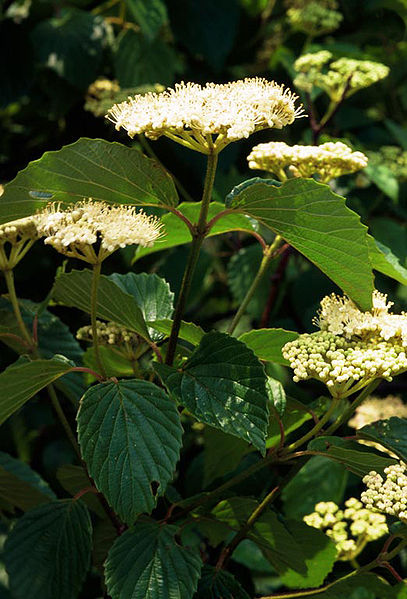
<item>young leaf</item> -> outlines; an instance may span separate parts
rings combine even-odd
[[[390,277],[399,282],[403,285],[407,285],[407,269],[402,266],[398,257],[393,253],[391,249],[368,234],[368,237],[369,256],[372,264],[372,268]]]
[[[263,329],[253,330],[243,334],[238,339],[243,342],[251,349],[252,349],[259,359],[283,365],[287,365],[290,363],[282,357],[281,348],[287,343],[296,339],[299,335],[298,333],[279,328],[274,329]]]
[[[113,321],[137,333],[144,338],[149,339],[149,335],[142,312],[135,298],[126,292],[109,277],[102,275],[99,281],[97,311],[97,317]],[[51,296],[58,302],[65,305],[78,308],[86,312],[90,313],[90,304],[92,277],[92,271],[88,270],[75,271],[60,274],[55,281]]]
[[[199,581],[197,593],[194,599],[219,599],[220,597],[223,599],[250,599],[250,597],[242,587],[236,580],[233,575],[222,570],[218,571],[212,566],[208,565],[205,565],[202,570],[201,578]]]
[[[66,361],[55,358],[51,360],[38,360],[30,362],[17,363],[10,366],[0,374],[0,425],[12,414],[15,412],[40,390],[72,369],[72,366]]]
[[[105,567],[105,579],[108,592],[112,599],[192,599],[198,583],[202,562],[197,548],[185,548],[179,545],[175,538],[178,531],[176,526],[168,525],[164,526],[152,520],[139,520],[133,528],[127,531],[118,538],[109,552]]]
[[[130,524],[134,522],[138,514],[151,511],[154,507],[158,496],[163,494],[168,483],[172,479],[179,456],[182,434],[182,429],[178,412],[175,405],[161,389],[152,383],[134,379],[95,385],[88,390],[82,399],[77,418],[79,443],[90,474],[94,480],[98,489],[106,496],[107,500],[123,521]]]
[[[263,367],[251,350],[239,341],[223,333],[212,332],[205,335],[186,363],[179,369],[157,364],[156,369],[169,391],[181,405],[185,406],[192,415],[200,421],[252,443],[261,452],[265,453],[265,439],[268,421],[268,407],[266,385],[266,378]]]
[[[344,198],[332,192],[329,187],[309,179],[296,178],[289,180],[280,186],[275,185],[273,181],[248,181],[233,189],[225,201],[228,206],[255,218],[278,234],[304,255],[329,277],[363,309],[370,309],[372,300],[373,278],[369,258],[366,233],[368,228],[361,224],[359,216],[346,207]]]
[[[392,417],[386,420],[380,420],[363,427],[356,432],[358,438],[371,441],[378,443],[398,456],[403,462],[407,462],[407,418]]]
[[[10,589],[15,599],[76,599],[82,586],[90,564],[92,541],[92,525],[87,509],[82,503],[69,500],[61,500],[42,505],[28,512],[17,521],[6,542],[5,549],[5,564],[9,575]]]
[[[51,201],[66,203],[76,202],[88,197],[110,203],[119,203],[137,205],[154,205],[158,204],[172,206],[177,205],[177,193],[172,179],[160,164],[146,157],[137,150],[129,148],[120,144],[99,139],[81,138],[76,142],[57,151],[46,152],[40,159],[32,162],[5,186],[5,190],[0,200],[0,224],[30,215]]]
[[[172,213],[167,213],[161,219],[164,224],[165,236],[161,241],[150,248],[138,247],[135,254],[134,260],[137,260],[144,256],[160,251],[188,243],[192,241],[192,237],[188,227],[179,217]],[[257,224],[246,215],[235,213],[229,213],[219,219],[211,229],[208,236],[213,236],[232,231],[243,231],[249,232],[258,230]],[[180,212],[193,223],[197,222],[201,207],[201,202],[185,202],[176,207]],[[225,210],[224,204],[217,202],[212,202],[209,207],[208,221]]]
[[[0,452],[0,499],[5,501],[13,507],[16,507],[24,511],[30,510],[38,505],[49,502],[57,498],[46,482],[34,471],[29,466],[23,462],[10,456],[6,453]]]

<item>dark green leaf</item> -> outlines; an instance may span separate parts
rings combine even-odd
[[[111,346],[100,345],[99,350],[100,358],[104,368],[107,377],[134,377],[134,369],[131,360]],[[84,365],[97,373],[99,367],[95,355],[94,348],[89,346],[84,355]],[[89,379],[90,380],[95,379],[89,374],[88,376],[93,378]]]
[[[204,456],[204,486],[206,487],[213,481],[236,469],[244,455],[251,451],[250,446],[243,440],[211,427],[206,426],[204,432],[204,441],[205,445]]]
[[[110,505],[126,523],[133,523],[139,513],[151,511],[154,507],[158,496],[163,494],[168,483],[172,479],[179,456],[182,434],[182,429],[178,412],[175,405],[161,389],[152,383],[140,380],[121,380],[123,381],[99,384],[92,387],[87,391],[82,399],[78,415],[78,433],[80,446],[90,474],[94,480],[98,489],[105,495]]]
[[[155,274],[139,273],[140,274],[130,273],[123,275],[114,273],[108,277],[111,280],[126,293],[133,297],[141,310],[146,321],[153,321],[172,318],[174,295],[171,291],[169,284],[162,278]],[[155,340],[163,337],[155,331],[153,327],[149,327],[149,335]]]
[[[89,197],[109,203],[118,203],[138,205],[154,205],[159,204],[173,206],[177,204],[177,194],[172,179],[158,163],[146,157],[138,151],[117,143],[98,139],[81,138],[76,142],[57,151],[46,152],[40,159],[32,162],[5,186],[5,190],[0,199],[0,224],[33,214],[40,208],[46,206],[50,200],[67,204]]]
[[[83,467],[70,464],[66,464],[57,469],[56,477],[61,486],[71,495],[74,497],[78,492],[91,488],[91,483],[89,480]],[[101,518],[105,518],[106,514],[100,503],[94,493],[90,492],[87,492],[79,498],[87,505],[87,507]]]
[[[39,360],[14,364],[9,367],[0,374],[0,425],[12,414],[15,412],[40,390],[52,382],[71,370],[72,366],[67,362],[55,358],[51,360]]]
[[[394,587],[390,586],[384,579],[372,573],[355,574],[350,577],[347,576],[332,583],[323,588],[326,590],[315,589],[315,593],[310,594],[307,590],[307,599],[342,599],[346,598],[353,599],[402,599],[403,595],[398,595],[398,590]]]
[[[151,41],[155,38],[157,33],[161,27],[167,20],[167,14],[165,2],[161,0],[124,0],[130,14],[139,25],[144,36]]]
[[[407,134],[404,127],[401,126],[389,119],[385,119],[384,123],[388,130],[393,134],[394,138],[403,149],[407,151]]]
[[[394,279],[404,285],[407,285],[407,269],[401,265],[398,257],[386,246],[369,235],[368,234],[369,255],[373,269],[374,269]]]
[[[150,248],[146,248],[138,247],[135,254],[135,260],[147,255],[160,251],[191,242],[192,237],[188,227],[179,217],[172,213],[167,213],[161,219],[164,224],[165,232],[165,236],[161,241]],[[219,219],[211,229],[208,236],[213,236],[232,231],[256,231],[257,227],[256,223],[251,219],[245,215],[229,213]],[[177,207],[180,212],[193,223],[197,222],[200,213],[201,203],[184,202]],[[225,210],[225,206],[219,202],[212,202],[209,207],[208,221]]]
[[[281,419],[284,431],[286,437],[292,432],[296,430],[306,422],[312,418],[312,415],[305,405],[298,401],[290,397],[287,397],[284,412]],[[280,427],[277,418],[271,414],[269,424],[266,445],[267,449],[273,447],[280,442]]]
[[[277,412],[280,417],[284,414],[286,408],[287,400],[284,388],[279,381],[268,376],[267,381],[268,396],[274,408]]]
[[[239,341],[223,333],[213,332],[205,335],[186,363],[179,369],[157,364],[156,369],[170,392],[180,404],[184,406],[200,421],[252,443],[260,451],[265,452],[265,438],[268,420],[268,410],[266,384],[266,377],[262,366],[251,350]]]
[[[114,55],[114,64],[116,76],[121,87],[132,87],[139,86],[143,84],[154,84],[158,83],[164,86],[173,85],[176,73],[180,71],[180,64],[177,55],[169,45],[159,38],[152,41],[145,38],[140,34],[130,29],[123,32],[118,38],[117,43],[117,48]]]
[[[399,184],[397,178],[389,168],[384,165],[378,164],[376,165],[368,165],[364,170],[365,173],[372,182],[388,197],[395,202],[397,202],[399,193]]]
[[[306,572],[305,574],[298,572],[293,569],[289,569],[281,575],[281,581],[290,588],[308,588],[317,587],[323,583],[326,577],[331,571],[335,562],[337,554],[336,546],[329,537],[319,530],[311,527],[300,521],[292,520],[287,520],[285,524],[292,535],[300,545],[305,556]]]
[[[34,471],[25,463],[12,457],[5,453],[0,452],[0,498],[10,504],[24,511],[31,509],[36,506],[56,499],[55,495],[46,482]]]
[[[138,521],[136,525],[118,538],[109,552],[105,568],[105,575],[108,592],[112,599],[191,599],[197,587],[199,577],[202,564],[198,549],[184,548],[177,543],[175,536],[178,531],[176,526],[163,526],[153,521]]]
[[[372,441],[381,445],[396,454],[403,462],[407,462],[407,418],[392,417],[386,420],[380,420],[365,426],[357,431],[357,437],[361,439]]]
[[[42,505],[28,512],[17,521],[6,542],[5,551],[5,560],[10,582],[10,588],[15,599],[76,599],[82,586],[90,564],[92,541],[92,526],[88,512],[82,503],[69,500],[62,500]]]
[[[249,595],[246,592],[236,580],[233,575],[222,570],[216,570],[213,566],[205,565],[202,570],[201,580],[199,580],[198,589],[194,599],[250,599]]]
[[[338,437],[326,436],[328,437],[320,437],[311,441],[308,445],[308,450],[314,452],[318,455],[323,455],[334,461],[341,462],[347,469],[361,477],[365,476],[372,470],[382,472],[384,468],[395,463],[395,460],[380,454],[373,449],[354,442],[344,440]]]
[[[363,309],[370,309],[373,287],[373,278],[369,259],[365,226],[361,224],[359,216],[346,207],[344,199],[333,193],[329,187],[309,179],[290,179],[279,187],[272,182],[253,180],[235,188],[227,198],[227,205],[255,218],[281,236],[303,254],[338,285]]]
[[[97,310],[98,317],[109,321],[113,321],[137,333],[148,340],[149,336],[142,312],[135,298],[126,292],[109,277],[102,275],[99,280]],[[52,292],[52,297],[58,302],[65,305],[78,308],[90,314],[90,303],[92,279],[92,273],[89,269],[81,271],[73,271],[69,273],[63,273],[56,278]]]
[[[205,333],[202,328],[192,323],[182,321],[179,333],[179,338],[188,342],[194,345],[198,345]],[[160,319],[152,321],[147,322],[150,328],[151,328],[162,333],[167,337],[170,335],[171,330],[173,321],[169,319]]]
[[[251,349],[252,349],[259,359],[288,366],[289,362],[283,358],[281,351],[282,347],[287,343],[296,339],[299,335],[298,333],[279,328],[275,329],[263,329],[253,330],[243,334],[238,339],[243,342]]]

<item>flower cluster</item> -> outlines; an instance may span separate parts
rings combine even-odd
[[[302,108],[296,108],[295,103],[297,96],[277,83],[260,78],[247,78],[243,80],[225,84],[208,83],[204,86],[193,83],[181,83],[162,93],[150,93],[143,95],[138,95],[112,107],[106,117],[113,122],[117,130],[124,128],[131,137],[142,133],[152,140],[164,135],[189,148],[205,154],[218,152],[231,142],[247,137],[255,131],[267,128],[280,128],[293,122],[295,118],[302,114]]]
[[[382,146],[378,152],[368,152],[369,162],[374,166],[384,166],[391,171],[394,176],[399,179],[404,181],[407,180],[407,151],[402,150],[399,146]]]
[[[283,357],[288,360],[294,371],[294,382],[312,378],[322,381],[328,388],[333,397],[346,397],[364,387],[376,378],[384,378],[388,380],[407,369],[407,359],[406,352],[407,338],[406,334],[407,316],[388,314],[389,305],[386,301],[386,296],[375,292],[373,296],[373,309],[368,312],[361,312],[349,298],[341,298],[333,295],[322,299],[321,308],[317,322],[322,330],[315,333],[301,335],[294,341],[287,343],[282,349]]]
[[[345,509],[341,511],[335,502],[320,502],[315,505],[314,512],[304,517],[305,523],[324,532],[333,540],[336,546],[338,560],[345,561],[354,559],[363,549],[368,542],[376,540],[389,532],[385,516],[363,507],[362,503],[355,498],[350,498],[345,503]]]
[[[97,338],[99,343],[108,345],[134,347],[138,345],[140,340],[137,334],[114,322],[107,322],[97,321]],[[76,334],[77,340],[88,341],[93,341],[93,333],[91,325],[79,328]]]
[[[102,202],[98,202],[87,199],[62,211],[59,205],[51,204],[43,212],[38,215],[38,230],[41,236],[45,237],[44,242],[51,245],[58,251],[70,257],[74,257],[93,264],[99,263],[116,250],[129,245],[138,244],[144,247],[150,247],[161,235],[161,224],[157,218],[148,216],[143,211],[136,211],[135,207],[120,205],[115,206]]]
[[[368,397],[362,404],[358,406],[353,416],[348,422],[348,426],[357,430],[363,427],[379,420],[385,420],[395,416],[402,418],[407,418],[407,406],[400,397],[391,395],[389,395],[384,398],[381,398],[373,396]]]
[[[248,157],[249,168],[264,170],[272,173],[279,177],[286,167],[295,177],[311,177],[316,174],[321,182],[327,183],[334,178],[357,171],[367,166],[367,158],[362,152],[353,152],[351,148],[342,142],[328,142],[318,146],[288,145],[283,142],[270,142],[257,145],[252,150]]]
[[[333,102],[338,102],[345,97],[348,97],[359,90],[367,87],[386,77],[390,70],[385,64],[369,61],[363,61],[344,57],[332,61],[333,55],[328,51],[320,51],[313,54],[307,54],[299,58],[294,65],[295,70],[299,73],[294,82],[296,86],[310,93],[314,86],[321,88],[328,94]]]
[[[343,19],[342,14],[337,11],[338,3],[334,0],[321,0],[318,2],[314,0],[290,0],[285,4],[288,5],[287,16],[292,28],[312,36],[316,36],[331,32],[337,29]]]
[[[407,480],[406,467],[401,464],[395,464],[384,469],[386,479],[376,472],[372,471],[362,479],[368,489],[361,494],[361,499],[368,509],[375,510],[397,517],[402,521],[407,523]]]
[[[31,216],[0,225],[0,270],[12,270],[23,257],[39,237],[37,226],[38,224],[38,216]]]

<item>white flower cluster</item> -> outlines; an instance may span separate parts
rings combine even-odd
[[[403,312],[399,314],[393,314],[389,311],[394,302],[388,302],[386,295],[374,290],[372,298],[373,307],[371,311],[363,312],[347,297],[341,297],[334,294],[325,297],[321,302],[321,308],[314,322],[323,331],[327,331],[337,335],[341,335],[347,339],[360,338],[365,340],[376,338],[388,341],[396,341],[404,347],[407,347],[407,314]]]
[[[294,80],[294,84],[305,91],[310,92],[314,86],[321,88],[329,95],[332,101],[337,102],[344,97],[348,97],[359,90],[367,87],[386,77],[390,70],[385,64],[369,61],[364,61],[343,57],[337,60],[332,61],[333,55],[327,51],[320,51],[316,53],[303,55],[295,62],[294,67],[299,74]]]
[[[40,237],[37,229],[38,219],[35,215],[28,217],[6,223],[0,226],[0,270],[8,270],[14,268],[31,247],[35,241]]]
[[[283,142],[271,142],[260,144],[254,147],[248,157],[249,168],[263,170],[273,173],[277,176],[281,176],[281,171],[287,168],[294,176],[309,178],[316,174],[321,182],[327,183],[331,180],[344,174],[349,174],[366,167],[368,161],[366,156],[360,152],[353,152],[351,148],[342,142],[328,142],[318,146],[295,145],[290,146]]]
[[[358,406],[353,416],[348,422],[348,426],[357,430],[363,427],[379,420],[385,420],[396,416],[402,418],[407,418],[407,406],[400,397],[391,395],[389,395],[384,398],[381,398],[373,396],[368,397],[362,404]]]
[[[323,531],[333,540],[336,546],[338,560],[345,561],[354,559],[363,549],[368,542],[376,540],[389,532],[385,516],[363,507],[362,503],[355,498],[351,498],[346,501],[344,510],[340,510],[337,504],[333,502],[320,502],[314,506],[315,511],[303,518],[306,524]]]
[[[39,221],[38,228],[40,235],[45,237],[44,242],[51,245],[58,251],[70,257],[74,257],[93,264],[100,262],[113,252],[128,245],[138,244],[144,247],[150,247],[162,234],[161,229],[162,225],[158,219],[147,215],[141,211],[137,211],[135,207],[122,205],[112,205],[87,199],[61,211],[60,205],[50,204],[38,217]],[[93,246],[98,242],[98,248]]]
[[[343,19],[342,14],[337,11],[337,2],[328,0],[322,1],[308,0],[305,2],[289,2],[294,5],[287,9],[287,16],[292,28],[308,34],[312,36],[316,36],[331,32],[337,29]]]
[[[107,322],[97,321],[97,338],[100,343],[108,345],[120,346],[127,345],[128,347],[137,346],[140,340],[137,334],[114,322]],[[84,326],[77,330],[76,336],[78,340],[89,341],[93,341],[93,332],[91,326]]]
[[[162,93],[151,93],[129,97],[128,101],[115,105],[109,110],[107,118],[113,122],[117,130],[124,128],[131,137],[142,133],[152,140],[164,135],[190,148],[205,154],[218,152],[231,142],[247,137],[257,130],[268,128],[280,128],[291,123],[303,112],[302,108],[296,108],[295,103],[297,96],[277,83],[260,78],[247,78],[242,80],[225,84],[208,83],[204,86],[193,83],[181,83]]]
[[[376,472],[372,471],[362,479],[368,489],[361,494],[361,499],[368,509],[375,510],[397,517],[402,521],[407,523],[407,480],[406,467],[401,464],[395,464],[384,469],[386,479]]]

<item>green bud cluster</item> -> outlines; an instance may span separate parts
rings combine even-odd
[[[320,35],[334,31],[339,27],[343,17],[341,13],[329,6],[324,5],[324,3],[311,0],[306,3],[302,6],[289,8],[287,11],[287,16],[290,24],[293,29],[303,32],[314,37]]]
[[[376,540],[389,532],[385,516],[363,507],[362,503],[355,498],[350,498],[345,503],[345,509],[341,510],[335,502],[320,502],[315,505],[314,512],[304,517],[305,523],[324,532],[334,541],[337,551],[337,559],[341,561],[352,560],[360,553],[368,542]]]
[[[38,216],[31,216],[0,225],[0,270],[10,270],[16,266],[32,245],[39,237],[38,228]]]
[[[396,464],[383,469],[387,479],[384,480],[382,476],[373,470],[363,478],[364,485],[365,483],[368,489],[361,494],[361,499],[368,509],[375,510],[397,517],[402,521],[407,523],[407,482],[406,467],[401,464]]]
[[[294,81],[295,85],[304,91],[311,92],[314,86],[321,88],[327,93],[333,102],[338,102],[342,99],[351,95],[362,89],[367,87],[386,77],[390,70],[385,64],[364,60],[359,60],[343,57],[337,60],[333,60],[333,55],[327,51],[321,51],[316,53],[303,55],[295,62],[294,67],[298,74]]]
[[[132,347],[139,345],[139,338],[137,334],[129,330],[124,327],[113,322],[107,322],[97,321],[97,337],[100,344],[119,346],[127,345]],[[84,326],[77,331],[76,336],[78,340],[88,341],[93,342],[93,334],[91,326]]]
[[[368,152],[369,162],[374,166],[384,166],[390,170],[394,174],[396,178],[402,180],[402,181],[407,180],[407,152],[402,150],[399,146],[382,146],[378,152]]]

